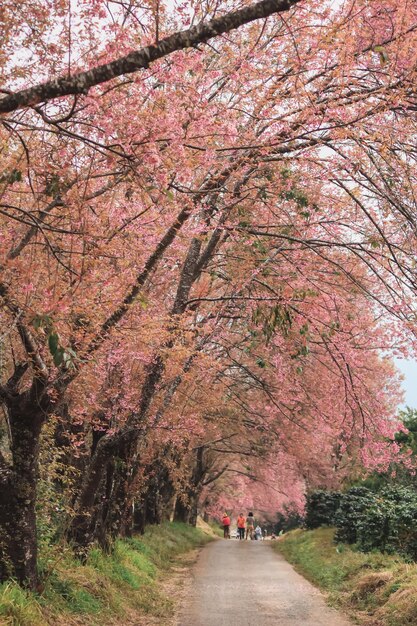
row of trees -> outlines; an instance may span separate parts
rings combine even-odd
[[[0,204],[1,238],[1,333],[0,580],[11,576],[34,587],[37,582],[36,496],[41,485],[41,522],[56,524],[81,555],[95,540],[108,547],[116,536],[172,516],[194,523],[198,504],[211,512],[235,502],[272,510],[288,500],[302,507],[304,487],[326,481],[331,487],[359,467],[387,466],[400,447],[392,443],[399,392],[398,377],[388,355],[413,350],[415,326],[415,137],[416,7],[398,7],[394,0],[345,2],[336,8],[316,1],[266,0],[257,4],[147,2],[140,4],[95,0],[22,2],[19,15],[9,0],[2,4],[2,72]]]

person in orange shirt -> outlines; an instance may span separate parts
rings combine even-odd
[[[225,512],[223,516],[222,521],[224,532],[224,538],[226,539],[230,539],[230,526],[231,522],[230,518],[226,512]]]
[[[245,522],[246,522],[245,518],[242,513],[240,513],[237,519],[237,524],[239,536],[239,540],[243,540],[245,537]]]

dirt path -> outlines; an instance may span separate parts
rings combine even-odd
[[[177,625],[182,626],[352,626],[348,620],[326,605],[320,592],[302,577],[279,555],[273,550],[269,541],[226,541],[220,540],[209,544],[202,552],[193,570],[193,583],[187,587],[187,592]]]

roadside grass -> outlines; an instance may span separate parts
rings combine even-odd
[[[208,524],[209,527],[214,536],[221,538],[223,538],[224,533],[223,528],[218,522],[214,521],[210,521]]]
[[[172,616],[175,604],[161,589],[160,581],[178,561],[187,552],[210,541],[213,537],[202,530],[178,523],[168,523],[160,526],[147,528],[145,535],[117,541],[111,554],[107,554],[96,548],[92,550],[85,565],[79,562],[68,547],[42,546],[40,558],[40,566],[44,587],[39,594],[25,591],[12,581],[0,585],[0,626],[64,626],[135,624],[143,623],[144,616],[154,619],[158,618],[158,624],[162,624]]]
[[[284,555],[288,561],[294,565],[298,571],[328,594],[329,603],[345,611],[359,623],[368,626],[417,626],[417,564],[408,562],[399,556],[387,555],[377,551],[365,554],[347,545],[334,543],[334,528],[320,528],[313,531],[295,530],[285,535],[272,546]]]

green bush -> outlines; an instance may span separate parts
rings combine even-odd
[[[339,507],[334,517],[334,523],[336,527],[335,541],[337,542],[353,544],[358,542],[358,531],[359,525],[367,514],[367,510],[374,505],[376,497],[372,491],[364,487],[353,487],[340,496]]]
[[[314,529],[319,527],[328,525],[329,526],[334,524],[335,516],[338,509],[342,493],[336,492],[331,492],[323,490],[319,490],[309,493],[306,499],[306,507],[305,526],[309,529]]]
[[[398,486],[396,487],[386,487],[378,493],[372,506],[367,510],[365,515],[358,522],[358,546],[361,550],[368,551],[374,549],[378,549],[384,552],[392,553],[396,552],[415,560],[417,559],[417,491],[410,487]]]
[[[341,496],[339,509],[334,517],[334,523],[336,527],[335,541],[356,544],[358,549],[365,552],[376,550],[388,553],[397,553],[417,561],[417,491],[411,486],[397,485],[399,486],[385,486],[376,493],[364,487],[355,487],[349,490]]]

